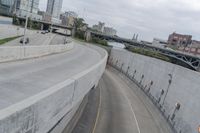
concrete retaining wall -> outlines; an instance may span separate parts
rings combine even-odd
[[[66,45],[51,45],[33,46],[6,46],[0,47],[0,62],[4,62],[9,61],[19,60],[31,58],[34,58],[51,54],[59,53],[67,51],[72,49],[73,47],[73,43],[70,43]]]
[[[109,62],[120,69],[124,72],[135,78],[139,83],[140,81],[142,85],[146,90],[150,89],[150,93],[157,101],[161,96],[161,101],[158,103],[162,106],[161,110],[165,112],[164,115],[170,119],[175,109],[175,103],[181,103],[181,109],[175,112],[175,118],[173,121],[169,120],[172,124],[178,133],[182,131],[181,133],[198,133],[198,127],[200,124],[200,104],[199,100],[200,90],[200,73],[188,69],[177,65],[173,64],[160,60],[132,53],[125,50],[116,49],[112,49]],[[168,86],[169,87],[169,91],[167,95],[163,106],[162,107],[164,97],[167,91]],[[171,74],[172,76],[172,80],[171,85],[169,82]],[[161,95],[161,92],[162,88],[165,94]],[[153,85],[151,87],[151,81],[153,81]]]
[[[99,80],[105,69],[106,64],[107,60],[107,51],[101,50],[103,54],[101,61],[79,74],[74,76],[69,79],[50,88],[40,93],[25,100],[0,111],[0,133],[38,133],[55,132],[59,133],[63,129],[59,129],[65,127],[65,125],[61,125],[58,123],[62,120],[66,122],[65,124],[67,124],[73,116],[73,115],[80,104],[85,95],[88,93],[91,88],[97,84]],[[55,128],[57,125],[61,128]]]

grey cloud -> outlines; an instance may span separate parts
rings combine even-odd
[[[200,39],[200,29],[199,31],[200,23],[200,16],[199,18],[200,10],[200,1],[196,0],[63,0],[63,10],[73,10],[77,12],[80,16],[85,18],[86,22],[92,25],[100,21],[104,21],[108,26],[112,26],[118,30],[118,35],[128,38],[132,37],[134,33],[140,34],[140,39],[148,40],[151,41],[154,37],[166,39],[170,33],[174,31],[186,34],[192,34],[194,37],[194,39]],[[45,6],[45,0],[41,6],[42,10]],[[85,13],[83,12],[85,9]]]

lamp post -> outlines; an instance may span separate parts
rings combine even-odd
[[[24,47],[25,43],[25,39],[26,33],[28,22],[29,10],[28,12],[29,0],[28,1],[28,3],[26,8],[27,8],[26,20],[25,25],[24,32],[23,45]]]
[[[171,117],[171,121],[173,121],[176,115],[176,111],[179,111],[181,106],[181,104],[180,103],[176,103],[175,106],[175,108]]]
[[[123,66],[124,64],[122,62],[121,69],[122,74],[123,72]]]
[[[162,88],[160,95],[158,99],[158,103],[160,103],[162,95],[164,94],[164,90]]]
[[[127,70],[126,75],[129,76],[128,72],[129,72],[130,67],[128,66]]]
[[[172,82],[172,74],[168,74],[168,75],[170,78],[168,82],[169,82],[168,85],[166,92],[164,96],[163,102],[162,103],[162,107],[164,105],[166,98],[167,95],[169,91],[170,86]]]
[[[141,85],[144,78],[144,75],[142,75],[139,83]]]
[[[66,28],[66,33],[64,43],[65,45],[67,42],[67,30]]]
[[[134,79],[135,77],[135,73],[136,75],[137,70],[135,70],[132,78]]]

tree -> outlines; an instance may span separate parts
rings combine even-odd
[[[74,22],[74,26],[76,31],[81,29],[83,27],[89,25],[87,24],[86,24],[84,19],[82,18],[76,18]]]

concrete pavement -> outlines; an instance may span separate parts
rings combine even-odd
[[[58,44],[56,45],[63,44],[65,41],[65,36],[57,34],[55,34],[55,35],[52,40],[51,39],[50,45],[55,45]],[[70,37],[67,37],[66,40],[68,42],[72,40]]]
[[[28,44],[24,44],[28,46],[30,45],[32,46],[43,45],[49,45],[52,39],[54,39],[55,35],[56,34],[52,34],[50,33],[46,34],[34,33],[35,34],[27,35],[25,36],[29,38],[29,42]],[[0,45],[3,46],[20,46],[23,44],[21,43],[20,42],[21,38],[24,38],[22,37],[18,38],[14,40],[4,44],[5,45]]]
[[[92,119],[96,122],[88,124],[87,120],[90,120],[93,116],[89,114],[84,114],[85,121],[81,120],[75,128],[73,133],[78,133],[81,128],[84,132],[86,127],[90,132],[95,133],[172,133],[170,128],[162,117],[159,112],[138,87],[128,79],[119,73],[114,68],[108,68],[105,72],[102,78],[99,83],[100,93],[100,103],[98,100],[94,100],[99,106],[97,113],[95,118]],[[95,105],[90,103],[90,108],[89,110],[93,110],[95,113]],[[88,111],[86,112],[92,112]],[[81,133],[87,133],[83,132]]]
[[[74,49],[68,52],[44,57],[35,59],[21,61],[5,63],[1,63],[0,68],[0,109],[2,109],[23,100],[40,92],[75,75],[85,70],[91,66],[97,63],[101,59],[101,55],[95,50],[85,46],[77,44],[76,43]]]

